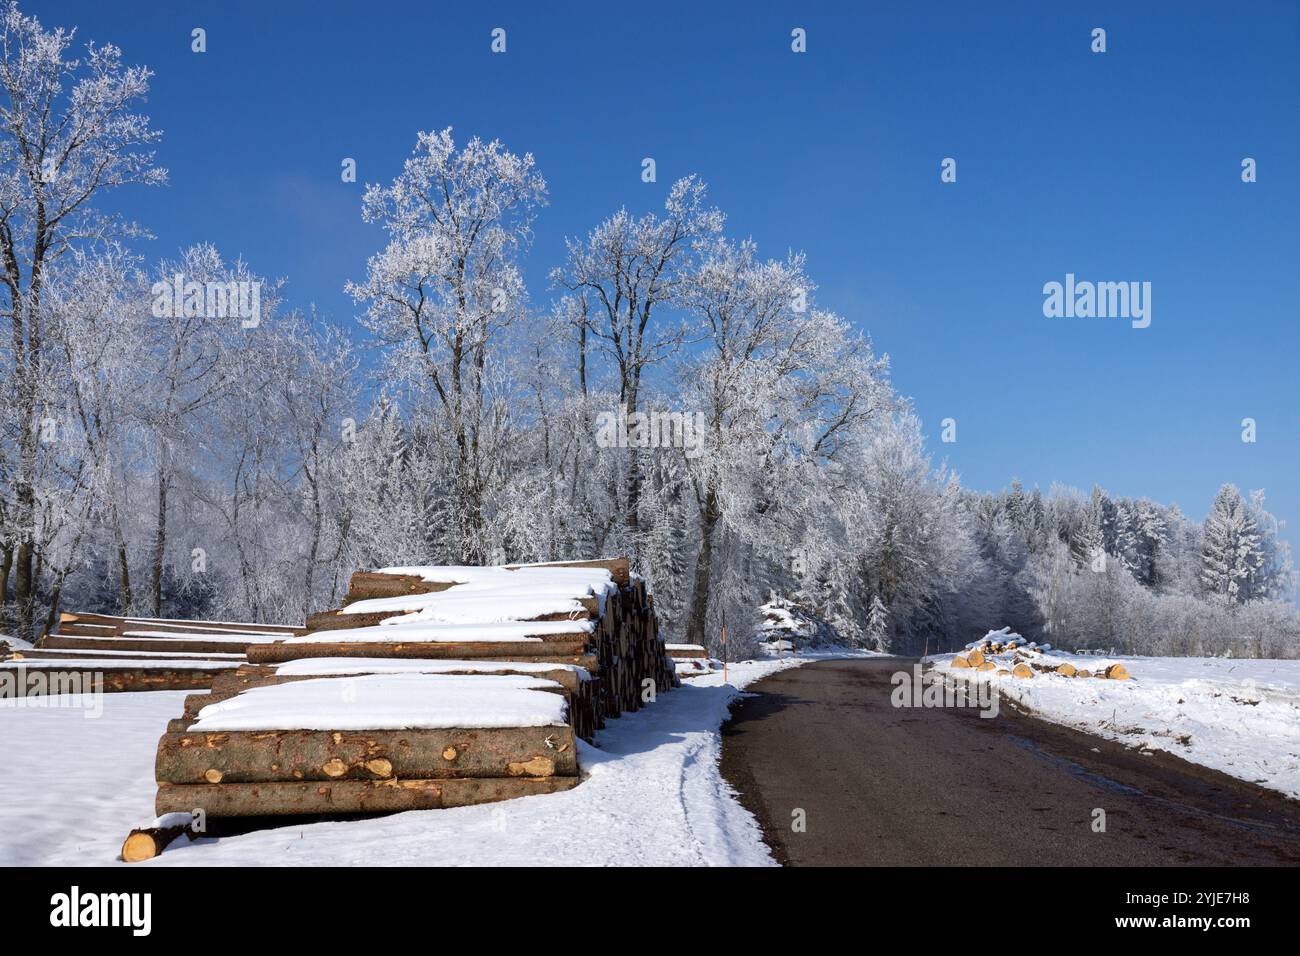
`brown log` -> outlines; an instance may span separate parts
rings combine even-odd
[[[386,574],[378,572],[357,571],[351,576],[346,603],[376,598],[398,597],[403,595],[435,593],[447,590],[455,585],[450,582],[429,582],[417,575]]]
[[[174,619],[127,617],[79,612],[61,612],[60,617],[60,631],[63,625],[68,623],[107,626],[112,627],[116,630],[148,630],[169,629],[190,632],[200,629],[229,634],[249,632],[260,633],[282,633],[291,634],[300,632],[302,628],[296,625],[274,624],[262,624],[247,622],[182,621]]]
[[[210,654],[215,653],[243,653],[247,645],[240,641],[206,641],[201,639],[167,638],[81,637],[48,634],[41,639],[39,646],[46,649],[89,650],[175,652]]]
[[[977,648],[968,652],[966,656],[967,663],[973,668],[977,668],[985,662],[985,654]]]
[[[1030,678],[1034,677],[1035,673],[1034,669],[1022,662],[1016,664],[1011,671],[1012,676],[1019,678]]]
[[[14,652],[15,659],[20,658],[28,660],[92,660],[105,662],[139,660],[144,661],[167,661],[179,663],[195,661],[229,662],[234,669],[244,663],[246,659],[241,649],[236,653],[215,652],[207,653],[168,651],[132,651],[128,652],[37,647]]]
[[[1070,662],[1065,662],[1058,665],[1054,668],[1054,672],[1059,675],[1066,677],[1075,677],[1077,670]]]
[[[412,729],[396,731],[264,731],[167,733],[159,741],[155,765],[157,781],[177,784],[234,783],[391,779],[440,779],[470,777],[540,777],[577,775],[574,729],[567,725],[521,728],[463,729]]]
[[[68,688],[79,688],[74,692],[83,693],[95,690],[107,693],[173,690],[196,690],[209,688],[218,671],[186,669],[181,663],[175,668],[142,668],[133,670],[128,668],[68,667],[47,667],[24,669],[23,677],[15,682],[19,696],[26,696],[26,686],[32,674],[42,674],[42,682],[47,688],[51,686],[63,692]]]
[[[60,624],[55,633],[67,636],[100,637],[113,637],[116,633],[114,626],[104,625],[70,623]],[[52,632],[47,632],[47,637]]]
[[[192,832],[190,825],[179,825],[162,828],[155,827],[133,829],[123,843],[121,857],[124,862],[131,863],[151,859],[159,855],[167,846],[184,833]]]
[[[159,784],[155,807],[157,813],[204,811],[211,818],[315,814],[345,814],[449,808],[564,791],[577,785],[580,778],[573,775],[535,778],[466,778],[433,780],[333,781],[224,784]]]
[[[1116,663],[1107,667],[1104,672],[1104,677],[1108,679],[1119,680],[1125,680],[1130,679],[1130,674],[1122,663]]]
[[[629,559],[625,557],[620,558],[551,562],[540,565],[544,567],[601,568],[610,572],[612,579],[619,589],[628,588],[630,583],[630,570]],[[525,565],[507,565],[508,570],[518,570]]]

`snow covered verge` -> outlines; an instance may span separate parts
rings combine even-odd
[[[737,801],[719,772],[720,728],[741,688],[766,675],[819,658],[853,656],[858,652],[837,652],[729,664],[727,685],[718,672],[661,695],[652,706],[609,722],[594,747],[579,742],[583,784],[568,792],[450,810],[417,811],[366,820],[286,826],[242,835],[177,843],[155,860],[137,866],[236,865],[774,865],[755,820]],[[25,709],[18,700],[0,702],[0,865],[113,865],[128,830],[152,822],[155,747],[167,721],[182,709],[184,691],[106,695],[102,718],[87,720],[82,709]]]
[[[1033,711],[1037,716],[1149,751],[1163,750],[1189,761],[1300,799],[1300,660],[1147,657],[1139,656],[1100,657],[1063,653],[1049,648],[1036,656],[1046,665],[1070,664],[1079,671],[1099,672],[1119,662],[1130,674],[1130,680],[1070,677],[1035,670],[1034,677],[1016,678],[993,669],[981,671],[952,666],[956,653],[927,657],[955,680],[993,682],[999,693]]]

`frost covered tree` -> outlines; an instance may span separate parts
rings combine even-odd
[[[1265,563],[1262,537],[1251,509],[1235,486],[1225,483],[1216,495],[1211,510],[1204,523],[1201,580],[1205,593],[1214,599],[1230,606],[1243,604],[1260,594],[1261,588],[1260,575]]]
[[[872,595],[868,608],[864,630],[867,638],[873,642],[877,650],[888,652],[891,645],[889,631],[889,611],[876,595]]]
[[[346,285],[355,300],[366,307],[363,322],[384,351],[385,368],[394,386],[406,386],[440,426],[430,431],[454,476],[457,558],[464,563],[481,563],[489,557],[487,509],[492,495],[504,481],[503,460],[509,440],[507,403],[497,391],[501,341],[505,332],[525,314],[527,299],[517,260],[527,242],[535,209],[545,203],[546,187],[531,154],[513,154],[498,142],[472,138],[458,150],[449,129],[420,133],[413,153],[390,186],[368,185],[363,200],[363,220],[381,225],[389,238],[384,249],[369,259],[366,279]]]
[[[868,343],[835,314],[807,306],[811,286],[800,255],[783,260],[760,260],[752,241],[737,243],[719,238],[702,249],[700,264],[685,281],[684,302],[694,319],[701,347],[682,362],[678,377],[683,407],[700,414],[705,430],[697,452],[684,457],[695,505],[697,553],[686,634],[690,643],[704,643],[715,570],[714,540],[720,529],[767,551],[769,559],[787,554],[814,525],[825,504],[809,507],[810,498],[791,491],[802,474],[805,493],[815,488],[830,496],[833,488],[815,477],[829,475],[833,463],[843,462],[873,418],[887,415],[894,402],[887,378],[887,361],[876,357]]]
[[[4,312],[10,326],[5,359],[6,449],[3,469],[5,538],[11,549],[18,636],[31,637],[36,600],[39,508],[37,483],[41,462],[41,425],[48,356],[46,281],[51,266],[74,248],[137,233],[131,224],[103,213],[98,205],[105,193],[128,183],[155,184],[165,181],[165,171],[155,165],[151,146],[160,136],[132,106],[147,94],[151,72],[142,67],[124,67],[116,46],[87,44],[83,57],[70,56],[72,34],[60,29],[47,29],[10,2],[0,15],[0,255],[3,262]]]
[[[706,186],[693,175],[677,180],[670,189],[662,215],[646,214],[637,218],[623,208],[597,226],[585,240],[567,240],[567,263],[551,272],[554,283],[574,294],[582,307],[580,333],[585,374],[587,356],[602,359],[613,372],[618,404],[631,416],[642,410],[647,375],[654,367],[674,355],[682,343],[686,329],[684,317],[676,313],[693,265],[696,245],[720,233],[724,220],[722,212],[706,204]],[[642,455],[631,440],[619,500],[629,550],[636,554],[641,544]]]
[[[262,389],[272,369],[266,362],[256,363],[259,329],[273,321],[277,297],[275,289],[251,271],[242,260],[229,265],[210,243],[186,248],[177,259],[160,262],[151,291],[151,321],[142,350],[154,387],[143,417],[151,438],[155,484],[154,521],[146,607],[154,617],[162,613],[163,581],[167,565],[171,492],[187,462],[203,446],[212,423],[226,398],[246,397]]]

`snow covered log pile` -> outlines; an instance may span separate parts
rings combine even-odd
[[[684,679],[708,675],[721,668],[721,662],[709,657],[706,647],[696,644],[668,644],[665,649],[672,660],[677,677]]]
[[[1123,664],[1118,662],[1099,662],[1093,666],[1085,666],[1083,662],[1054,652],[1051,645],[1029,642],[1008,627],[988,632],[985,637],[966,646],[964,653],[953,655],[948,662],[949,669],[960,671],[989,672],[998,677],[1032,678],[1039,674],[1043,674],[1068,678],[1099,678],[1126,681],[1131,676]]]
[[[9,651],[0,664],[2,669],[22,672],[26,679],[18,683],[47,688],[65,688],[67,693],[101,689],[106,692],[200,689],[209,687],[217,675],[232,671],[246,661],[245,648],[251,643],[277,641],[303,631],[291,625],[266,625],[238,622],[218,622],[122,617],[96,614],[64,612],[56,629],[46,634],[32,646]]]
[[[604,720],[644,706],[644,691],[661,692],[678,685],[643,579],[631,577],[626,559],[555,564],[493,567],[413,567],[355,574],[343,607],[311,616],[305,633],[247,647],[249,663],[216,678],[208,695],[191,695],[158,744],[156,813],[203,811],[212,817],[355,813],[450,807],[567,789],[578,782],[576,738],[591,737]]]

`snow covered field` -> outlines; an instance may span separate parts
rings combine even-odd
[[[718,772],[719,728],[741,686],[812,657],[730,664],[728,686],[719,672],[660,696],[653,706],[610,722],[598,737],[599,748],[579,743],[584,784],[571,791],[476,807],[410,812],[377,819],[287,826],[239,836],[177,845],[144,866],[345,864],[350,865],[774,865],[753,817],[737,802]],[[154,750],[167,721],[181,712],[184,691],[106,695],[101,719],[86,719],[82,710],[23,708],[17,700],[0,703],[0,865],[113,865],[128,830],[152,822]]]
[[[1039,673],[1032,679],[993,676],[993,672],[949,671],[958,679],[992,681],[1002,694],[1024,705],[1038,716],[1147,750],[1159,750],[1300,799],[1300,661],[1227,658],[1093,657],[1053,652],[1048,660],[1094,670],[1109,663],[1122,662],[1133,678],[1127,681],[1069,678]],[[927,658],[945,666],[955,655],[945,653]]]

